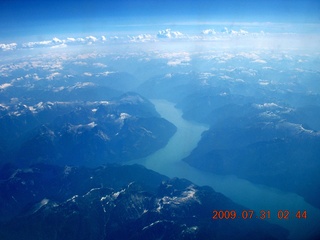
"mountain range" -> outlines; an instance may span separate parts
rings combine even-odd
[[[70,102],[43,102],[30,106],[19,103],[8,106],[2,106],[0,118],[0,140],[2,144],[1,157],[3,163],[11,161],[17,164],[27,166],[33,163],[41,162],[59,164],[69,164],[95,166],[109,162],[121,162],[143,157],[164,146],[176,130],[175,126],[159,116],[154,107],[147,99],[135,93],[127,93],[107,101],[86,102],[82,101]]]
[[[37,164],[21,170],[11,165],[1,168],[0,195],[0,238],[6,240],[22,239],[93,239],[287,239],[289,233],[280,227],[254,217],[246,220],[240,218],[230,219],[213,219],[213,210],[233,210],[240,214],[245,208],[233,202],[221,194],[206,186],[200,187],[195,185],[188,180],[175,178],[171,179],[138,165],[124,166],[114,165],[107,165],[96,168],[76,167],[65,166],[61,167],[44,164]]]

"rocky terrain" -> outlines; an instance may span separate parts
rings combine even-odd
[[[154,107],[148,100],[135,93],[126,93],[116,98],[112,98],[108,101],[102,101],[40,102],[32,106],[21,103],[1,105],[0,114],[0,139],[1,147],[0,151],[2,163],[11,162],[25,166],[38,162],[60,164],[69,164],[95,166],[109,162],[122,162],[146,156],[164,146],[176,130],[175,126],[159,116]]]
[[[269,63],[270,67],[260,68],[239,56],[233,58],[228,62],[232,65],[204,73],[193,72],[195,71],[162,75],[148,80],[139,87],[140,92],[146,95],[150,94],[175,102],[177,107],[181,109],[185,119],[202,123],[210,126],[209,130],[204,133],[196,149],[184,160],[192,166],[203,170],[222,175],[231,174],[252,182],[277,188],[285,191],[297,193],[302,196],[310,203],[319,208],[319,178],[318,173],[320,169],[320,118],[319,111],[320,101],[319,88],[316,83],[319,78],[319,73],[315,71],[306,72],[302,71],[297,73],[295,60],[282,61],[289,68],[279,69],[275,63]],[[265,78],[273,81],[261,80]]]
[[[0,237],[5,240],[24,239],[122,239],[286,239],[289,233],[285,230],[262,220],[255,218],[244,220],[239,218],[233,219],[212,219],[212,211],[216,209],[223,210],[230,209],[240,212],[246,208],[234,203],[223,195],[216,192],[211,188],[197,186],[185,179],[171,179],[137,165],[130,166],[108,165],[98,168],[60,167],[41,164],[25,169],[19,169],[8,165],[1,170],[0,195],[0,213],[1,218],[0,229]]]

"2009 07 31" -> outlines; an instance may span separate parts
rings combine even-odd
[[[273,215],[270,210],[261,210],[258,212],[253,211],[255,210],[243,210],[240,212],[235,211],[237,210],[213,210],[212,213],[213,213],[212,218],[213,220],[232,219],[230,220],[239,219],[253,219],[255,218],[264,220],[265,219],[270,219]],[[305,210],[299,210],[291,214],[289,210],[278,210],[275,217],[276,217],[281,220],[287,220],[292,218],[301,219],[306,219],[307,217],[307,211]]]

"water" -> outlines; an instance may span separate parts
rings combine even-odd
[[[161,116],[174,124],[178,128],[176,134],[173,136],[165,147],[143,159],[136,160],[129,163],[139,163],[150,169],[172,178],[173,177],[185,178],[200,186],[204,185],[211,186],[215,191],[220,192],[231,199],[235,202],[244,206],[249,209],[254,210],[259,216],[260,210],[270,211],[271,215],[268,221],[279,225],[289,230],[291,239],[305,239],[313,233],[320,230],[320,210],[305,202],[303,198],[297,194],[285,192],[261,185],[254,184],[246,180],[240,179],[235,176],[227,176],[217,175],[201,171],[190,166],[181,160],[189,155],[192,150],[196,147],[201,137],[202,132],[206,130],[208,126],[201,125],[194,122],[183,120],[181,111],[175,108],[173,103],[163,100],[152,100]],[[277,215],[280,210],[289,210],[289,220],[279,219]],[[302,218],[298,219],[295,215],[298,210],[307,211],[307,219]]]

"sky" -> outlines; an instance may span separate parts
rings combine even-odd
[[[316,0],[255,0],[177,0],[130,0],[105,1],[91,0],[80,0],[76,1],[68,0],[61,1],[27,0],[1,0],[0,5],[0,16],[1,38],[5,35],[12,36],[24,35],[30,33],[38,31],[57,31],[74,27],[75,26],[84,30],[91,27],[87,25],[96,25],[104,21],[104,27],[114,27],[119,25],[138,24],[158,24],[192,22],[198,23],[201,22],[251,22],[320,23],[320,1]]]
[[[0,0],[0,49],[5,50],[18,48],[12,44],[29,45],[34,47],[36,42],[53,47],[58,44],[64,47],[67,43],[67,38],[76,37],[90,37],[82,42],[90,43],[95,42],[91,36],[103,38],[117,36],[129,36],[130,41],[142,41],[153,40],[158,37],[178,38],[182,36],[195,39],[205,31],[218,32],[221,40],[226,38],[219,33],[228,33],[233,36],[262,33],[281,33],[285,34],[298,33],[316,34],[320,37],[320,0],[314,0],[192,0],[118,0],[114,1],[84,0],[75,1],[71,0],[58,1],[54,0],[49,1],[39,0]],[[313,45],[317,45],[318,38],[313,37]],[[301,35],[294,43],[303,42]],[[56,37],[64,42],[52,40]],[[43,44],[50,40],[51,44]],[[283,36],[288,40],[290,36]]]
[[[101,17],[122,17],[126,18],[143,16],[148,17],[152,16],[168,18],[178,17],[207,18],[219,19],[228,18],[249,20],[290,21],[294,20],[303,21],[319,21],[320,4],[318,0],[245,0],[156,0],[122,0],[112,1],[84,0],[73,1],[71,0],[60,1],[26,0],[1,0],[2,20],[8,19],[16,23],[27,20],[50,20]]]

